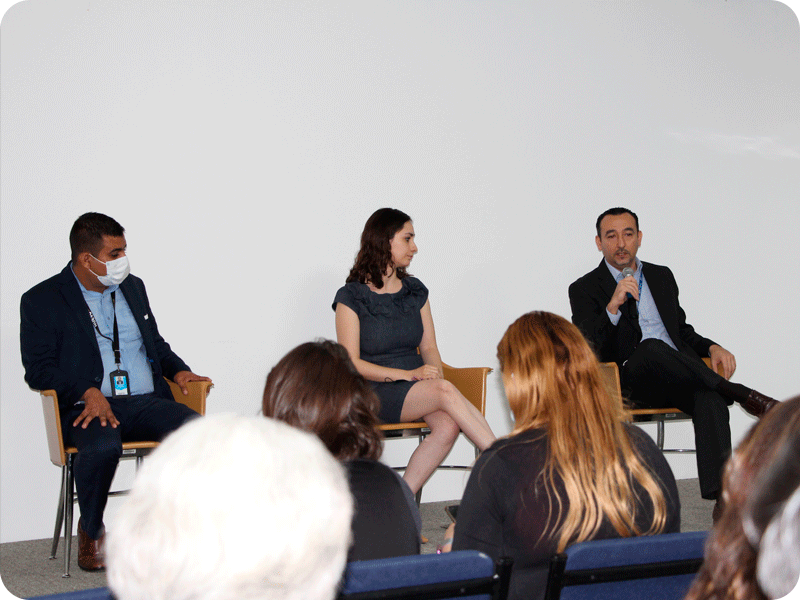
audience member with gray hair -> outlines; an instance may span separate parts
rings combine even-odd
[[[120,508],[107,537],[108,582],[118,600],[248,600],[253,599],[330,600],[336,594],[351,537],[352,501],[344,471],[317,437],[271,419],[224,414],[196,419],[169,436],[144,463],[125,502]]]

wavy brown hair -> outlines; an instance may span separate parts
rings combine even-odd
[[[712,530],[706,543],[704,562],[685,600],[765,600],[766,596],[758,585],[756,575],[757,551],[748,541],[743,526],[744,511],[758,475],[770,466],[778,450],[784,446],[788,438],[800,432],[800,395],[775,406],[753,426],[725,464],[722,485],[723,512]]]
[[[346,280],[347,283],[353,282],[368,283],[379,289],[383,287],[383,276],[392,261],[391,250],[391,240],[411,219],[408,215],[398,209],[388,208],[381,208],[374,212],[367,221],[361,236],[361,245],[353,266]],[[405,267],[399,267],[395,270],[398,278],[402,279],[408,275]]]
[[[612,397],[605,388],[597,359],[577,327],[562,317],[546,312],[531,312],[521,317],[509,327],[498,346],[498,357],[507,397],[516,420],[512,435],[533,429],[543,429],[547,432],[548,448],[543,474],[545,484],[558,500],[558,507],[551,507],[551,523],[563,523],[550,533],[558,538],[558,552],[562,551],[570,544],[593,538],[606,517],[620,536],[662,533],[666,523],[666,502],[657,478],[643,462],[634,448],[623,423],[629,419],[620,399]],[[636,526],[637,498],[634,481],[644,489],[654,508],[654,516],[650,528],[643,532]],[[556,491],[555,474],[563,480],[568,502],[566,509]]]
[[[264,416],[276,419],[317,435],[335,457],[342,461],[360,458],[377,460],[382,452],[382,437],[378,429],[378,416],[379,401],[371,387],[357,371],[343,346],[330,340],[320,340],[299,345],[282,358],[269,373],[263,394],[262,411]]]

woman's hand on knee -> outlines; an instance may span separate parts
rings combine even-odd
[[[410,380],[415,381],[437,379],[442,379],[442,373],[440,368],[433,365],[424,365],[416,369],[410,371]]]

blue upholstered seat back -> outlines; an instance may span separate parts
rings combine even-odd
[[[671,561],[702,558],[708,532],[688,532],[682,533],[619,539],[599,540],[577,544],[567,549],[566,572],[592,569],[661,563]],[[563,587],[560,600],[682,600],[695,577],[694,573],[668,576]]]
[[[115,600],[108,587],[102,587],[85,590],[81,590],[36,597],[30,600]]]
[[[406,556],[393,558],[351,562],[346,568],[343,592],[349,594],[413,586],[417,586],[476,578],[491,577],[495,571],[495,564],[489,556],[477,551],[457,551],[448,553]]]

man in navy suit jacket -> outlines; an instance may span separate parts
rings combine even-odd
[[[104,567],[101,549],[104,528],[102,518],[112,480],[121,454],[123,441],[160,440],[198,413],[175,401],[164,377],[171,379],[185,391],[188,381],[211,380],[194,374],[160,335],[142,281],[129,273],[124,230],[113,218],[97,213],[87,213],[77,219],[70,233],[72,260],[60,273],[35,286],[21,297],[21,350],[26,382],[34,389],[54,389],[57,393],[65,441],[78,448],[73,467],[81,517],[79,521],[79,566],[86,570],[98,570]]]
[[[728,381],[736,367],[735,356],[719,345],[698,334],[686,321],[686,316],[678,301],[678,286],[671,271],[666,267],[639,261],[636,256],[642,237],[637,216],[626,208],[613,208],[601,214],[596,223],[597,232],[596,245],[605,257],[598,267],[569,286],[572,319],[595,349],[601,361],[616,362],[620,368],[622,387],[634,403],[649,407],[674,406],[692,416],[695,430],[699,482],[702,496],[708,499],[718,499],[722,466],[732,448],[727,405],[738,400],[750,414],[760,416],[775,404],[774,400],[744,386]],[[711,357],[712,369],[707,368],[700,357]],[[721,508],[717,504],[714,514],[718,516]]]

